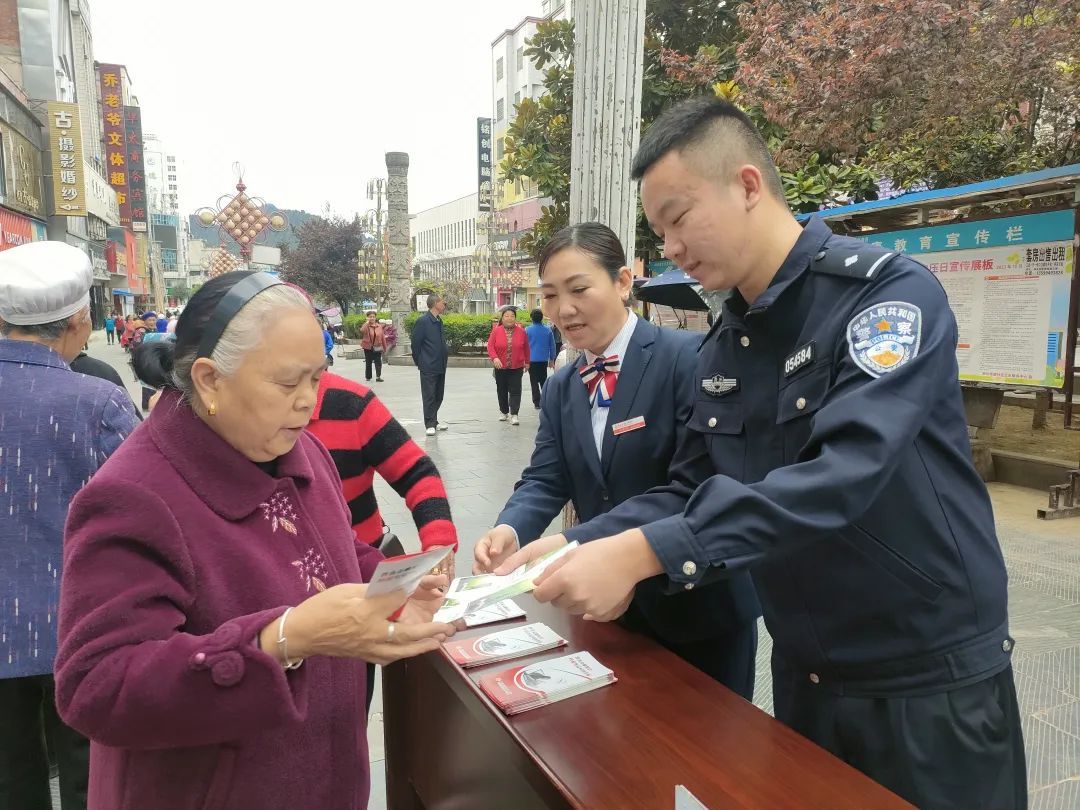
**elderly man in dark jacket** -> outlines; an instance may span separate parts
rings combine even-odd
[[[428,313],[420,316],[415,323],[411,335],[411,353],[420,375],[425,427],[427,435],[435,435],[436,430],[447,430],[447,425],[438,421],[438,411],[443,401],[448,355],[448,349],[445,341],[441,316],[446,307],[443,297],[432,293],[427,299]]]
[[[86,807],[89,745],[85,738],[62,723],[55,709],[53,675],[64,526],[70,501],[138,423],[128,392],[105,380],[75,372],[68,366],[79,354],[91,331],[89,304],[92,270],[88,256],[76,248],[60,242],[35,242],[0,252],[0,433],[0,515],[0,652],[0,807],[39,810],[51,808],[46,740],[57,759],[63,808]]]

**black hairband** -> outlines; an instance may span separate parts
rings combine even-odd
[[[229,290],[217,304],[206,326],[198,347],[197,358],[209,358],[229,324],[239,311],[258,294],[269,287],[283,284],[282,280],[263,272],[256,272],[240,281]]]

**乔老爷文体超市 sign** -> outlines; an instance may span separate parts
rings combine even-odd
[[[1056,211],[859,236],[863,241],[913,256],[931,270],[943,285],[958,325],[957,357],[961,379],[966,381],[1059,388],[1064,384],[1068,311],[1074,260],[1074,211]]]

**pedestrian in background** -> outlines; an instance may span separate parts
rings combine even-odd
[[[167,331],[168,321],[168,309],[162,314],[156,318],[153,331],[160,333],[164,333]]]
[[[488,354],[493,364],[501,422],[509,420],[512,425],[520,425],[518,414],[520,406],[523,373],[529,358],[529,340],[524,329],[516,320],[516,306],[507,306],[500,310],[499,324],[495,326],[489,336],[487,347]]]
[[[89,759],[89,741],[59,720],[53,678],[64,527],[70,501],[137,425],[135,410],[126,392],[112,383],[72,371],[69,365],[79,353],[91,332],[89,291],[94,277],[88,255],[64,243],[42,240],[0,252],[0,433],[0,562],[0,809],[51,810],[48,751],[54,754],[58,767],[63,810],[86,807]]]
[[[532,323],[525,329],[530,349],[530,359],[529,370],[532,398],[535,409],[539,410],[541,406],[541,393],[548,374],[548,369],[553,367],[557,352],[552,328],[543,323],[543,312],[539,309],[533,309],[530,315]]]
[[[123,324],[123,331],[120,340],[122,348],[126,351],[130,351],[130,344],[135,332],[137,322],[132,314],[128,314],[125,318]]]
[[[320,315],[318,319],[322,330],[323,340],[327,366],[332,366],[334,363],[334,352],[335,342],[331,331],[325,318]]]
[[[376,381],[383,382],[382,373],[383,354],[387,349],[384,327],[378,321],[376,311],[371,310],[366,313],[367,319],[361,330],[361,344],[365,357],[365,380],[371,383],[373,367],[375,374]]]
[[[108,345],[112,345],[114,342],[116,327],[116,322],[115,313],[110,313],[106,318],[104,324]]]
[[[447,425],[438,421],[438,412],[444,397],[446,372],[448,361],[448,348],[445,341],[443,323],[441,317],[446,308],[445,300],[439,294],[430,294],[427,298],[428,312],[418,318],[413,327],[411,335],[411,354],[420,375],[424,419],[427,436],[435,435],[436,430],[447,430]]]

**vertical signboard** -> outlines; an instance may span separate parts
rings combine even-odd
[[[478,170],[478,211],[483,212],[492,212],[492,187],[493,175],[491,141],[491,118],[477,118]]]
[[[121,81],[121,65],[101,64],[98,70],[103,119],[106,179],[116,193],[120,216],[120,224],[124,227],[131,227],[131,202],[129,196],[124,110]]]
[[[78,104],[50,101],[47,104],[48,126],[52,161],[53,215],[85,217],[87,213],[82,136]]]
[[[125,107],[126,154],[130,200],[131,227],[134,232],[146,233],[148,229],[148,221],[141,116],[141,110],[137,107]]]

